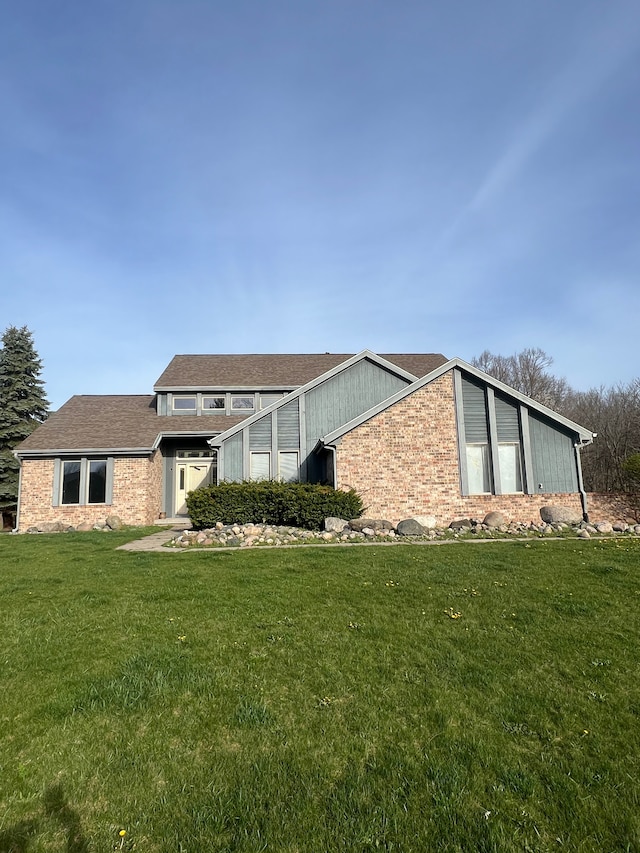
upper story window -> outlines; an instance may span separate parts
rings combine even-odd
[[[202,411],[223,410],[226,408],[226,400],[224,395],[216,396],[202,396]]]
[[[234,410],[246,410],[254,408],[254,396],[235,396],[235,395],[231,397],[231,408]]]
[[[197,407],[197,399],[195,395],[188,396],[174,396],[172,401],[173,409],[177,411],[191,410],[195,411]]]

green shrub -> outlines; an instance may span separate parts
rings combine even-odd
[[[240,523],[264,523],[291,526],[312,530],[320,530],[326,517],[332,516],[350,519],[360,516],[363,510],[362,500],[355,491],[338,491],[329,486],[301,483],[284,483],[276,481],[248,481],[239,483],[222,483],[216,486],[206,486],[190,492],[187,497],[187,506],[193,527],[199,529],[213,526],[217,521],[225,524]]]

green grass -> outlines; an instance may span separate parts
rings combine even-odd
[[[0,537],[0,853],[97,853],[120,848],[119,830],[124,828],[123,851],[275,851],[279,853],[339,851],[640,851],[640,542],[624,540],[365,547],[156,554],[114,551],[135,532]]]

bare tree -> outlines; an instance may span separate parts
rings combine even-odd
[[[570,391],[568,383],[563,379],[555,376],[548,371],[553,362],[553,358],[539,348],[527,348],[519,353],[509,356],[495,355],[486,350],[477,358],[473,359],[471,363],[497,379],[546,406],[555,410],[560,409]]]

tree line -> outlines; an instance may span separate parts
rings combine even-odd
[[[595,441],[581,451],[584,483],[587,491],[601,492],[618,491],[635,492],[640,488],[640,378],[608,387],[602,386],[582,392],[572,388],[565,379],[555,376],[550,370],[554,359],[540,348],[527,348],[514,355],[504,356],[485,351],[471,362],[476,367],[549,408],[596,433]]]

